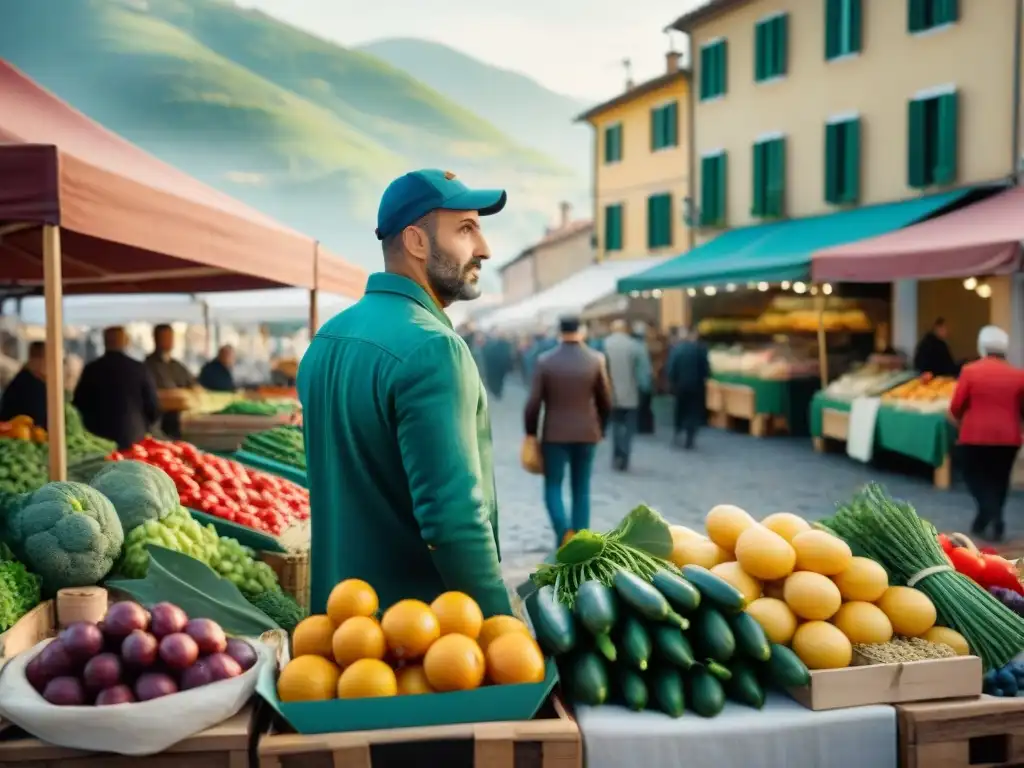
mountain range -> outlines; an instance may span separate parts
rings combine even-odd
[[[471,185],[505,187],[509,192],[509,206],[488,228],[496,261],[510,258],[517,249],[539,238],[561,200],[585,202],[590,140],[586,130],[570,121],[585,106],[574,99],[551,92],[529,78],[485,64],[439,44],[414,39],[386,40],[350,49],[226,0],[0,0],[0,56],[78,109],[138,145],[212,185],[317,238],[348,259],[371,269],[379,265],[379,251],[372,233],[378,198],[389,180],[404,171],[423,166],[451,169]]]

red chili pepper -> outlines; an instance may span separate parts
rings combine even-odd
[[[986,565],[982,557],[964,548],[953,548],[949,554],[950,559],[955,569],[962,574],[967,576],[975,581],[982,586],[988,586],[985,582],[985,577]]]
[[[937,540],[940,545],[941,549],[948,554],[954,547],[954,546],[948,536],[941,533],[937,535]]]
[[[986,583],[982,586],[998,586],[1024,594],[1024,589],[1021,584],[1013,564],[998,555],[984,553],[981,557],[985,565],[985,575]]]

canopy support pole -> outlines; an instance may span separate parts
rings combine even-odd
[[[819,293],[816,299],[818,318],[817,337],[820,381],[822,390],[827,387],[829,378],[828,371],[827,338],[824,321],[824,316],[826,297],[823,293]]]
[[[313,274],[313,287],[309,293],[309,339],[311,342],[319,327],[318,306],[318,297],[319,263],[320,253],[319,242],[315,242],[314,247]]]
[[[62,298],[62,258],[59,226],[45,224],[42,229],[43,265],[46,323],[45,366],[47,381],[47,422],[49,438],[49,481],[63,481],[67,479],[67,467],[65,421],[65,410]]]

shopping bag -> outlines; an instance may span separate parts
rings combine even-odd
[[[88,706],[56,706],[49,703],[30,685],[25,676],[25,666],[53,639],[48,639],[8,661],[0,670],[0,718],[16,725],[34,737],[57,746],[92,751],[138,756],[160,753],[177,743],[218,724],[238,713],[252,697],[262,666],[275,663],[273,650],[260,642],[249,639],[259,656],[257,663],[240,676],[145,702],[100,707]]]
[[[528,436],[524,438],[521,450],[521,462],[523,469],[532,474],[540,475],[544,473],[543,460],[539,443],[536,437]]]

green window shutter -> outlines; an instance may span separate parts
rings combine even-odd
[[[613,160],[616,162],[621,161],[623,157],[623,127],[621,123],[615,126],[613,130],[614,138],[614,153]]]
[[[766,198],[765,193],[766,189],[765,176],[766,171],[765,164],[767,143],[762,142],[754,144],[753,148],[752,197],[752,203],[751,214],[755,216],[766,216]]]
[[[773,54],[773,61],[774,65],[772,71],[772,76],[781,76],[786,74],[788,70],[788,13],[773,19],[772,24],[774,29]]]
[[[767,25],[762,22],[756,25],[755,30],[755,74],[754,72],[755,81],[763,81],[766,77],[766,69],[765,65],[767,53]]]
[[[650,147],[652,151],[659,149],[662,145],[662,139],[661,110],[658,108],[652,108],[650,111]]]
[[[854,119],[842,124],[843,138],[842,179],[841,196],[840,201],[844,203],[855,203],[859,201],[860,191],[860,183],[861,153],[860,148],[861,128],[859,119]]]
[[[705,47],[700,50],[699,67],[699,95],[702,100],[710,97],[710,75],[709,62],[711,58],[712,48]]]
[[[714,187],[716,170],[715,165],[715,157],[707,156],[701,158],[701,191],[699,205],[699,223],[703,226],[711,226],[715,221],[714,201],[715,195]]]
[[[848,49],[845,53],[856,53],[862,51],[862,39],[863,17],[862,0],[847,0],[847,11],[848,15],[847,19],[848,29]]]
[[[928,182],[927,159],[926,125],[926,102],[922,100],[910,100],[908,107],[908,122],[907,151],[908,173],[907,182],[909,187],[920,188],[926,187]]]
[[[605,251],[618,251],[622,249],[623,224],[622,219],[622,206],[618,204],[606,206],[605,211]]]
[[[647,198],[647,244],[648,248],[653,248],[656,240],[656,223],[657,207],[655,197],[652,196]]]
[[[839,133],[841,129],[841,124],[833,123],[826,123],[825,128],[825,172],[824,197],[826,202],[834,204],[839,202],[841,194],[840,180],[841,164]]]
[[[603,133],[604,141],[604,161],[606,164],[612,162],[612,128],[605,128]]]
[[[958,158],[958,93],[943,94],[938,99],[937,144],[937,166],[934,170],[934,184],[948,184],[954,182],[957,176]]]
[[[825,59],[829,60],[841,55],[841,25],[843,0],[825,0]]]
[[[666,119],[665,130],[666,146],[678,146],[679,142],[678,127],[678,102],[673,102],[666,106]]]
[[[714,223],[719,226],[725,226],[727,219],[727,192],[728,188],[727,179],[727,162],[728,158],[727,154],[723,152],[717,158],[715,169],[717,171],[715,187],[715,218]]]
[[[918,32],[928,28],[928,5],[933,0],[908,0],[908,31],[912,33]]]
[[[936,0],[934,12],[934,25],[953,23],[959,19],[959,4],[958,0]]]
[[[716,84],[717,94],[722,95],[726,94],[728,90],[728,40],[723,40],[715,45],[715,54],[717,78]]]
[[[780,217],[784,215],[785,206],[786,166],[785,138],[779,138],[768,143],[766,149],[765,171],[766,187],[765,195],[766,215],[774,217]]]
[[[662,219],[663,225],[662,234],[662,238],[659,244],[664,247],[670,247],[673,243],[674,217],[673,204],[673,198],[671,194],[667,194],[662,197]]]

